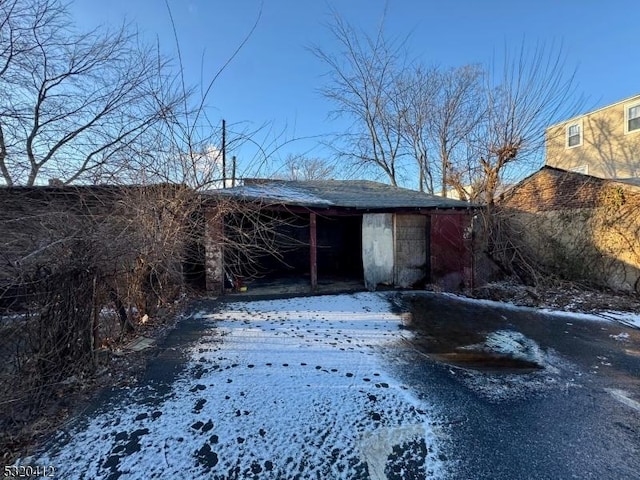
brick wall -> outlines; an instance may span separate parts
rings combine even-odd
[[[535,212],[564,209],[587,208],[593,208],[597,206],[599,196],[602,190],[609,182],[598,178],[550,168],[544,168],[539,171],[513,188],[504,195],[500,202],[502,206],[528,212]]]
[[[510,231],[516,232],[517,242],[533,256],[546,269],[566,279],[586,282],[619,290],[640,292],[640,215],[640,187],[550,168],[544,168],[506,193],[500,202],[501,214],[511,226]]]

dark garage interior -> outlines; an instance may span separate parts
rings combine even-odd
[[[310,214],[306,212],[278,212],[278,220],[273,227],[280,256],[264,252],[246,261],[243,266],[239,266],[240,275],[247,281],[255,280],[272,282],[277,280],[304,279],[308,282],[311,268],[310,225]],[[342,215],[327,215],[317,214],[316,219],[317,257],[318,282],[363,280],[362,247],[362,214]],[[227,258],[224,263],[231,265],[232,259]]]

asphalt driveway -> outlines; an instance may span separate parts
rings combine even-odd
[[[399,294],[388,292],[229,303],[199,302],[170,336],[139,387],[111,392],[33,458],[23,459],[22,464],[55,466],[55,478],[302,478],[470,478],[640,478],[640,338],[639,331],[610,321],[553,315],[433,294]]]
[[[414,313],[411,343],[415,350],[403,349],[391,352],[396,378],[411,385],[415,394],[428,397],[433,404],[440,406],[441,419],[446,425],[448,440],[442,447],[451,462],[452,478],[481,479],[640,479],[640,330],[595,315],[574,315],[505,306],[494,302],[473,301],[433,294],[409,295],[404,296],[406,308]],[[489,355],[466,355],[470,351]],[[529,361],[538,365],[532,369]]]

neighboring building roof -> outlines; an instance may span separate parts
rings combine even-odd
[[[30,202],[30,209],[39,203],[42,207],[53,202],[60,207],[66,208],[73,205],[78,206],[84,205],[93,208],[110,210],[115,203],[126,198],[126,203],[134,200],[137,195],[146,195],[152,192],[160,192],[164,195],[172,196],[186,188],[185,185],[165,183],[144,185],[136,184],[125,184],[121,185],[111,184],[58,185],[12,186],[0,186],[0,205],[4,206],[6,202],[13,201],[12,208],[20,202]]]
[[[214,196],[228,196],[250,201],[260,201],[275,205],[296,206],[310,208],[350,208],[362,210],[390,210],[406,208],[418,209],[453,208],[469,208],[475,206],[467,202],[428,194],[371,181],[335,180],[306,181],[266,180],[245,181],[245,185],[229,189],[209,191],[205,193]]]
[[[564,169],[547,165],[544,165],[543,167],[524,178],[517,183],[509,185],[500,195],[500,198],[504,198],[513,192],[518,187],[528,182],[535,177],[539,176],[543,172],[547,171],[562,174],[575,176],[586,179],[591,179],[596,182],[603,183],[620,183],[634,187],[640,187],[640,177],[626,178],[604,178],[586,174],[584,173],[573,170]]]
[[[14,185],[10,186],[4,185],[0,185],[0,192],[17,193],[59,194],[72,193],[74,194],[86,192],[96,192],[100,193],[150,189],[159,188],[188,188],[183,185],[174,183],[164,182],[165,183],[141,184],[76,184],[66,185],[60,184],[38,185],[27,186],[23,185]]]
[[[609,181],[620,183],[622,183],[638,187],[640,187],[640,178],[635,177],[633,178],[620,178],[612,179]]]
[[[581,118],[592,115],[601,111],[620,105],[628,103],[633,102],[640,99],[640,94],[637,94],[618,101],[611,104],[608,104],[591,111],[585,112],[581,114],[576,115],[570,118],[553,124],[547,127],[546,130],[549,130],[554,128],[568,123],[573,122]]]
[[[521,184],[529,178],[534,176],[539,172],[544,170],[548,170],[557,172],[565,174],[574,175],[581,177],[585,179],[592,179],[595,181],[602,183],[620,183],[636,187],[640,186],[640,178],[635,177],[629,178],[604,178],[579,172],[572,170],[568,170],[556,167],[545,165],[538,171],[518,183]]]

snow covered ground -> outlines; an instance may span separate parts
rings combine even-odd
[[[508,302],[502,302],[491,300],[471,298],[451,293],[443,293],[442,295],[462,301],[482,305],[506,308],[510,308],[516,310],[526,310],[540,312],[550,315],[561,317],[570,317],[576,319],[599,321],[617,322],[630,327],[640,329],[640,312],[604,311],[586,313],[573,311],[569,311],[547,308],[539,308],[516,305]]]
[[[640,329],[640,313],[623,312],[611,311],[603,311],[596,316],[618,322],[627,326]]]
[[[446,414],[415,392],[428,397],[431,385],[411,389],[395,376],[404,364],[390,353],[416,334],[401,328],[402,316],[393,312],[388,293],[360,293],[356,294],[223,304],[193,316],[203,322],[205,334],[187,348],[187,366],[168,389],[148,382],[115,397],[112,403],[58,435],[57,440],[43,453],[21,460],[22,465],[52,465],[58,479],[127,479],[160,478],[360,479],[455,478],[456,460],[449,460]],[[582,369],[550,348],[541,348],[537,342],[507,325],[487,331],[484,340],[459,347],[460,352],[487,352],[534,363],[541,368],[523,373],[497,372],[451,367],[450,374],[485,402],[496,403],[529,398],[559,389],[567,393],[583,388]],[[569,319],[620,323],[640,329],[640,315],[606,312],[591,314],[543,311],[570,327]],[[638,407],[638,402],[621,389],[611,388],[610,395],[627,406]],[[457,300],[504,308],[503,303],[454,296]],[[629,343],[633,330],[607,335],[622,344]],[[511,304],[510,310],[536,310]],[[611,365],[606,357],[596,357],[604,365]]]
[[[197,315],[212,328],[190,349],[188,366],[168,393],[154,390],[152,385],[141,386],[82,425],[60,435],[59,448],[52,448],[36,458],[24,459],[23,464],[57,466],[56,478],[75,479],[200,478],[319,478],[444,478],[447,466],[441,458],[434,411],[430,404],[412,395],[406,386],[393,379],[380,356],[384,349],[410,333],[399,328],[401,321],[383,294],[365,293],[360,294],[227,304],[218,312],[203,311]]]

